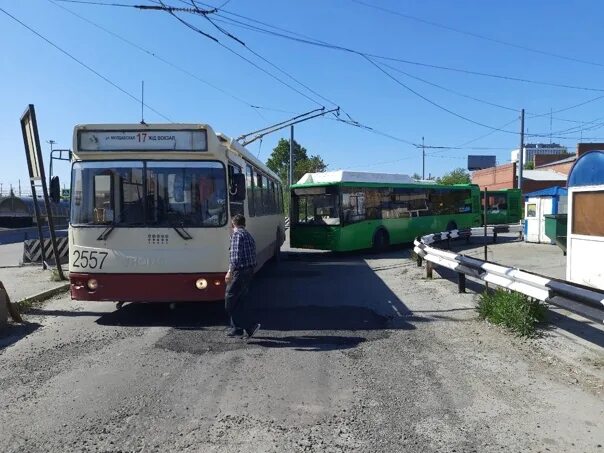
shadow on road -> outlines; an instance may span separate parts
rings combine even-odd
[[[425,321],[420,318],[407,317],[411,312],[361,257],[354,255],[341,256],[329,253],[311,252],[284,252],[280,265],[267,264],[255,277],[247,301],[258,321],[262,323],[262,332],[319,331],[365,331],[389,329],[413,329],[414,325],[408,321]],[[222,302],[212,303],[198,303],[164,304],[127,304],[120,309],[100,316],[96,323],[101,325],[140,326],[164,326],[184,330],[203,329],[209,327],[227,325]]]
[[[10,324],[1,328],[0,333],[0,350],[1,350],[19,341],[30,334],[37,330],[41,325],[37,323],[27,323],[23,324]]]

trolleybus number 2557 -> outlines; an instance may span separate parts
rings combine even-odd
[[[72,267],[83,268],[97,269],[102,269],[105,261],[109,252],[80,250],[76,250],[73,254],[74,258],[72,263]]]

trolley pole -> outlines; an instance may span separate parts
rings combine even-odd
[[[291,187],[294,183],[293,181],[294,175],[294,127],[292,124],[290,127],[290,138],[289,161],[289,188],[288,192],[289,200],[289,214],[290,222],[292,222],[293,215],[293,211],[291,191]]]
[[[523,174],[524,160],[524,127],[525,111],[523,108],[521,111],[521,121],[520,142],[519,161],[518,182],[517,187],[522,191]]]

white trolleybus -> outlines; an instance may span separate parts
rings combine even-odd
[[[69,272],[72,298],[79,300],[129,302],[164,302],[220,300],[224,298],[224,278],[228,265],[230,218],[238,213],[246,215],[247,227],[256,240],[258,268],[271,258],[277,258],[285,236],[282,195],[279,178],[237,142],[213,131],[209,125],[189,124],[131,124],[109,125],[92,124],[75,126],[72,163]]]

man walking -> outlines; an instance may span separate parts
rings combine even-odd
[[[226,287],[225,296],[225,308],[230,319],[231,327],[228,336],[243,336],[244,331],[250,339],[260,329],[260,324],[251,321],[249,306],[243,300],[247,293],[254,274],[254,269],[257,263],[255,242],[252,236],[245,228],[246,221],[244,215],[238,214],[232,218],[232,226],[233,230],[230,243],[229,268],[225,278]]]

